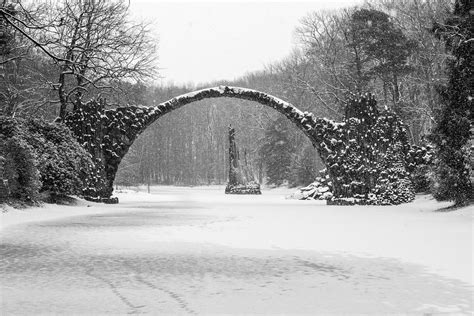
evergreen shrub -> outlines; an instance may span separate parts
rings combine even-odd
[[[38,165],[38,169],[41,175],[41,180],[42,184],[41,191],[47,191],[55,194],[64,195],[81,195],[83,186],[83,180],[85,176],[92,169],[92,162],[89,155],[79,144],[72,135],[68,128],[61,124],[51,123],[37,119],[28,120],[26,125],[27,131],[26,135],[28,141],[34,148],[37,155]]]
[[[39,201],[41,192],[47,192],[57,195],[81,195],[84,185],[82,180],[92,167],[90,156],[73,137],[68,128],[60,124],[51,123],[38,119],[20,119],[1,116],[0,121],[0,146],[2,150],[3,164],[2,182],[6,183],[6,191],[8,195],[8,199],[23,202],[34,203]]]
[[[472,72],[474,60],[474,46],[471,41],[474,36],[474,29],[472,19],[472,0],[455,0],[453,12],[447,20],[434,26],[433,31],[437,36],[445,41],[447,52],[451,55],[447,62],[447,71],[449,79],[445,86],[437,86],[441,101],[441,107],[435,116],[436,124],[431,133],[430,138],[435,147],[435,156],[432,171],[432,193],[437,200],[454,201],[456,206],[467,205],[474,197],[473,185],[471,181],[470,150],[469,146],[470,130],[474,125],[473,98],[474,77]]]

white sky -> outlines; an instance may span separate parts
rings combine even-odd
[[[281,2],[260,1],[246,2],[240,1],[194,2],[175,1],[171,2],[147,0],[131,0],[131,12],[140,19],[152,22],[159,40],[158,48],[160,72],[164,79],[159,83],[192,84],[203,83],[223,79],[234,79],[248,72],[262,69],[265,65],[283,58],[289,54],[296,42],[294,30],[298,23],[308,12],[349,6],[361,3],[361,0],[317,0],[302,2],[293,1]]]

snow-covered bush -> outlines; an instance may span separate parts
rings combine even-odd
[[[42,184],[41,191],[47,191],[55,194],[68,195],[82,195],[83,180],[90,171],[92,166],[92,162],[89,155],[78,143],[72,135],[68,128],[61,124],[49,123],[42,120],[34,119],[25,122],[26,134],[26,139],[33,147],[36,153],[38,164],[38,169],[41,175],[41,180]]]
[[[5,145],[1,146],[5,149],[4,176],[7,181],[7,188],[9,197],[23,202],[32,203],[37,202],[39,196],[38,194],[41,186],[40,177],[37,167],[36,155],[33,148],[19,135],[15,135],[7,139],[0,140]]]
[[[261,194],[260,186],[261,185],[256,182],[252,181],[251,182],[244,184],[237,184],[233,185],[229,183],[226,187],[225,190],[225,194],[254,194],[258,195]]]
[[[346,108],[346,117],[344,123],[335,123],[322,119],[318,119],[315,132],[321,140],[319,147],[319,152],[326,164],[329,177],[332,183],[331,190],[333,197],[327,200],[329,204],[341,204],[345,205],[358,204],[397,204],[409,202],[414,199],[414,192],[410,173],[408,169],[408,154],[411,147],[408,142],[404,125],[396,115],[389,111],[379,112],[375,98],[370,94],[353,95]]]
[[[434,153],[433,147],[429,145],[421,146],[412,145],[408,155],[407,163],[408,162],[407,168],[411,175],[413,185],[416,193],[425,193],[430,191],[430,169],[433,163],[433,159]]]
[[[40,177],[37,167],[36,155],[34,149],[25,139],[25,134],[20,127],[17,120],[8,117],[0,116],[0,147],[3,158],[3,175],[2,179],[4,187],[2,191],[6,192],[8,199],[12,199],[23,202],[30,203],[34,203],[38,201],[39,195],[39,191],[41,186]]]
[[[89,172],[91,165],[90,156],[77,142],[66,127],[59,124],[50,123],[36,119],[25,120],[2,117],[0,121],[0,146],[4,154],[3,171],[3,176],[7,181],[7,189],[9,197],[16,200],[27,202],[35,202],[39,200],[39,193],[45,191],[55,194],[68,195],[82,193],[84,175]]]
[[[305,187],[299,189],[288,197],[286,197],[292,199],[309,200],[313,199],[316,200],[329,200],[333,198],[332,188],[332,184],[329,177],[326,173],[326,169],[324,169],[320,171],[319,170],[320,176],[316,177],[314,181]]]
[[[472,39],[474,35],[474,30],[472,20],[472,1],[464,0],[456,0],[454,6],[454,10],[447,20],[434,26],[433,30],[436,35],[445,41],[445,46],[449,56],[447,60],[447,70],[449,79],[446,85],[437,87],[442,107],[435,114],[436,123],[429,137],[434,145],[435,158],[432,170],[433,180],[432,190],[434,197],[438,200],[454,201],[456,206],[462,206],[470,203],[474,196],[474,189],[471,180],[472,169],[470,165],[471,159],[469,144],[470,130],[474,124],[473,97],[473,76],[472,72],[473,58],[473,48]]]

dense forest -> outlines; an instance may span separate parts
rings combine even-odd
[[[129,8],[126,1],[17,1],[1,0],[0,5],[0,110],[5,117],[35,117],[60,122],[72,108],[74,100],[103,99],[109,107],[132,105],[155,105],[187,92],[222,84],[254,89],[268,93],[291,103],[303,111],[309,111],[318,116],[341,121],[348,98],[352,93],[369,91],[375,95],[380,109],[390,109],[402,119],[407,128],[409,140],[412,144],[423,144],[436,123],[442,104],[437,87],[448,83],[447,66],[451,57],[446,51],[445,38],[436,34],[434,26],[450,19],[454,3],[444,0],[370,0],[361,6],[330,11],[310,12],[295,27],[296,44],[286,58],[235,80],[203,83],[193,86],[157,85],[155,79],[159,77],[157,58],[158,44],[146,23],[129,19]],[[228,177],[227,134],[229,125],[234,126],[241,160],[261,184],[303,186],[313,182],[323,165],[311,143],[301,132],[276,111],[248,101],[229,99],[217,99],[198,102],[168,114],[149,127],[135,142],[121,164],[116,181],[117,185],[160,184],[185,185],[224,184]]]

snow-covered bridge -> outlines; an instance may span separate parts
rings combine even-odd
[[[310,139],[328,168],[328,173],[332,180],[335,197],[352,197],[356,194],[367,197],[377,184],[377,180],[386,181],[379,177],[377,166],[384,164],[383,168],[387,170],[387,164],[391,165],[397,162],[405,170],[405,158],[407,151],[405,131],[399,120],[392,114],[379,116],[373,96],[365,95],[353,100],[352,107],[346,111],[346,122],[338,123],[325,118],[317,118],[311,113],[301,111],[293,105],[278,98],[263,92],[239,87],[220,86],[200,90],[182,95],[155,106],[131,106],[106,109],[105,102],[92,101],[85,104],[80,102],[76,103],[73,112],[68,115],[65,121],[82,145],[92,156],[96,166],[95,174],[90,176],[84,194],[88,199],[113,203],[118,201],[111,198],[115,176],[121,161],[139,134],[159,118],[166,114],[183,106],[203,99],[224,97],[250,100],[271,107],[285,116]],[[383,154],[391,147],[395,148],[395,162],[393,149],[388,160]],[[364,136],[369,131],[377,131],[368,142]],[[397,204],[412,198],[410,194],[406,195]],[[403,153],[397,156],[397,152]]]
[[[188,93],[171,99],[155,106],[146,107],[142,106],[131,106],[112,109],[105,109],[105,104],[93,101],[86,104],[76,105],[75,110],[66,118],[66,122],[75,133],[82,145],[92,154],[96,161],[104,165],[104,175],[96,175],[96,177],[105,177],[106,181],[103,185],[91,187],[91,191],[86,193],[91,197],[107,198],[111,196],[116,172],[121,161],[138,135],[144,131],[148,126],[164,115],[185,105],[204,99],[225,97],[243,99],[257,102],[270,107],[283,114],[308,136],[312,143],[318,148],[323,140],[323,131],[330,130],[336,130],[335,123],[326,119],[317,119],[311,113],[303,112],[291,104],[271,95],[259,91],[237,87],[219,86]],[[100,178],[95,180],[100,183]]]

